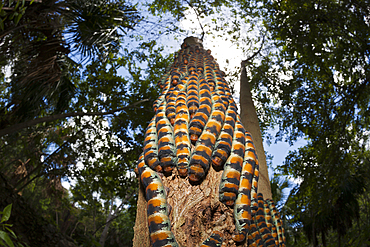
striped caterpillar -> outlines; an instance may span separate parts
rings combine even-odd
[[[282,224],[273,202],[263,199],[262,195],[257,194],[259,175],[259,166],[256,153],[250,133],[246,131],[237,112],[237,108],[228,85],[224,78],[224,74],[219,68],[209,51],[205,51],[202,46],[195,45],[184,42],[181,49],[176,55],[174,62],[167,73],[162,77],[158,84],[163,91],[153,105],[155,113],[146,130],[143,153],[140,157],[138,167],[141,181],[145,188],[148,205],[147,212],[151,242],[153,246],[178,246],[174,236],[171,231],[167,206],[166,196],[163,185],[158,173],[162,173],[166,176],[173,175],[189,180],[192,185],[201,183],[212,166],[217,172],[223,169],[222,175],[219,186],[219,201],[233,209],[235,222],[235,231],[231,238],[238,243],[248,242],[250,246],[284,246],[284,236]],[[222,246],[223,232],[215,230],[200,246]]]

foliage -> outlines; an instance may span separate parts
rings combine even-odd
[[[132,5],[124,1],[95,0],[91,1],[67,0],[61,1],[48,0],[44,1],[4,1],[0,7],[0,68],[0,134],[0,171],[14,188],[35,207],[43,211],[44,216],[64,233],[74,238],[79,245],[96,246],[109,217],[113,216],[106,242],[107,246],[115,244],[117,239],[129,239],[134,218],[137,181],[132,174],[143,140],[143,132],[153,113],[150,106],[157,96],[156,82],[171,62],[172,55],[154,42],[168,33],[177,39],[190,35],[202,36],[208,47],[216,37],[221,37],[240,49],[240,53],[245,59],[262,130],[276,125],[279,129],[276,141],[286,140],[293,144],[298,138],[305,138],[308,144],[290,153],[278,169],[279,173],[297,181],[282,209],[289,243],[293,246],[307,246],[312,244],[357,246],[368,241],[369,140],[369,41],[370,33],[368,0],[354,1],[252,0],[224,1],[178,1],[154,0],[144,4]],[[288,182],[274,178],[271,182],[276,202],[281,198],[281,192]],[[60,187],[67,177],[73,181],[70,195]],[[239,68],[228,68],[229,80],[236,80]],[[194,22],[190,31],[179,24],[185,21]],[[16,130],[11,128],[23,123],[30,123]],[[74,117],[64,114],[79,113]],[[34,119],[42,121],[33,124]]]
[[[12,205],[11,204],[6,207],[5,208],[2,212],[0,211],[1,218],[0,225],[2,230],[0,230],[0,243],[2,246],[6,244],[7,245],[11,247],[15,246],[14,245],[13,242],[9,236],[8,232],[12,234],[10,235],[15,238],[16,238],[16,236],[14,232],[8,227],[10,227],[13,225],[9,224],[4,223],[10,218],[11,210]]]
[[[18,240],[17,235],[9,228],[13,226],[14,225],[5,223],[7,221],[8,221],[11,215],[12,204],[9,204],[9,205],[5,207],[3,211],[0,211],[1,220],[0,221],[0,245],[3,246],[13,247],[16,246],[27,246],[27,244],[23,243],[23,244],[19,241]],[[16,241],[16,244],[14,244],[14,241]],[[11,237],[8,236],[10,235]]]
[[[307,145],[289,154],[284,163],[279,168],[281,173],[301,181],[291,192],[286,207],[293,223],[300,225],[314,246],[318,244],[317,238],[321,236],[324,246],[331,229],[337,233],[339,244],[348,231],[353,228],[353,222],[359,219],[360,212],[359,201],[368,187],[369,152],[368,148],[369,114],[369,78],[368,43],[370,35],[368,1],[323,1],[261,1],[266,11],[260,12],[265,18],[264,23],[271,39],[275,44],[278,52],[263,59],[261,65],[253,69],[255,86],[266,89],[266,94],[261,98],[262,102],[269,103],[280,128],[278,139],[285,138],[292,143],[299,138],[303,137],[308,141]],[[274,102],[279,107],[273,107]],[[267,73],[269,77],[262,74]]]

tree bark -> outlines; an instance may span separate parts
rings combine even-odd
[[[271,189],[268,172],[265,153],[263,146],[263,142],[258,118],[251,94],[251,91],[246,72],[245,64],[242,61],[241,69],[240,90],[240,94],[241,120],[244,127],[247,131],[251,133],[258,157],[259,165],[259,169],[260,173],[258,187],[258,192],[263,194],[264,199],[272,199]]]
[[[198,185],[190,185],[188,178],[184,179],[178,176],[176,169],[174,169],[173,174],[167,177],[163,176],[161,178],[167,193],[167,201],[170,208],[169,216],[171,221],[171,229],[175,236],[180,247],[198,246],[211,235],[212,231],[217,230],[223,232],[223,246],[233,247],[237,246],[231,238],[235,228],[233,209],[226,206],[219,201],[219,184],[221,179],[222,171],[216,171],[211,167],[205,179]],[[133,243],[133,247],[151,247],[147,219],[145,193],[140,182],[137,213],[134,229],[135,233]],[[238,246],[247,246],[247,244]]]

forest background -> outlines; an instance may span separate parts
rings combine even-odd
[[[288,246],[370,246],[369,154],[370,94],[369,78],[370,47],[370,4],[368,0],[305,0],[203,1],[195,0],[173,1],[159,0],[147,1],[95,0],[91,1],[73,0],[8,0],[0,4],[0,199],[0,211],[12,203],[12,211],[8,222],[14,225],[5,229],[4,222],[0,223],[0,232],[6,233],[15,245],[46,246],[51,243],[58,243],[62,246],[132,246],[138,182],[133,171],[143,143],[143,132],[154,113],[151,107],[159,92],[156,83],[171,63],[184,38],[192,35],[203,39],[204,46],[212,50],[236,92],[241,60],[247,60],[247,69],[265,143],[304,144],[299,148],[292,150],[281,163],[270,164],[272,192],[284,220]],[[234,47],[227,57],[217,56],[217,47]],[[62,181],[70,181],[71,187],[67,191],[62,185]],[[282,190],[290,185],[289,195],[284,199]],[[5,238],[0,238],[0,245],[5,243]]]

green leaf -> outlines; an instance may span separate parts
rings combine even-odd
[[[10,217],[12,205],[11,203],[10,205],[6,206],[4,210],[3,211],[3,215],[0,223],[7,221]]]
[[[8,246],[13,247],[14,247],[14,245],[9,236],[6,232],[0,230],[0,239],[4,240]]]
[[[17,238],[16,234],[10,229],[11,228],[5,227],[6,230],[12,234],[15,239],[17,239]]]
[[[14,9],[15,11],[17,9],[20,3],[20,0],[18,0],[16,5]]]
[[[15,23],[15,25],[17,25],[22,16],[21,14],[20,14],[16,16],[14,21]]]

